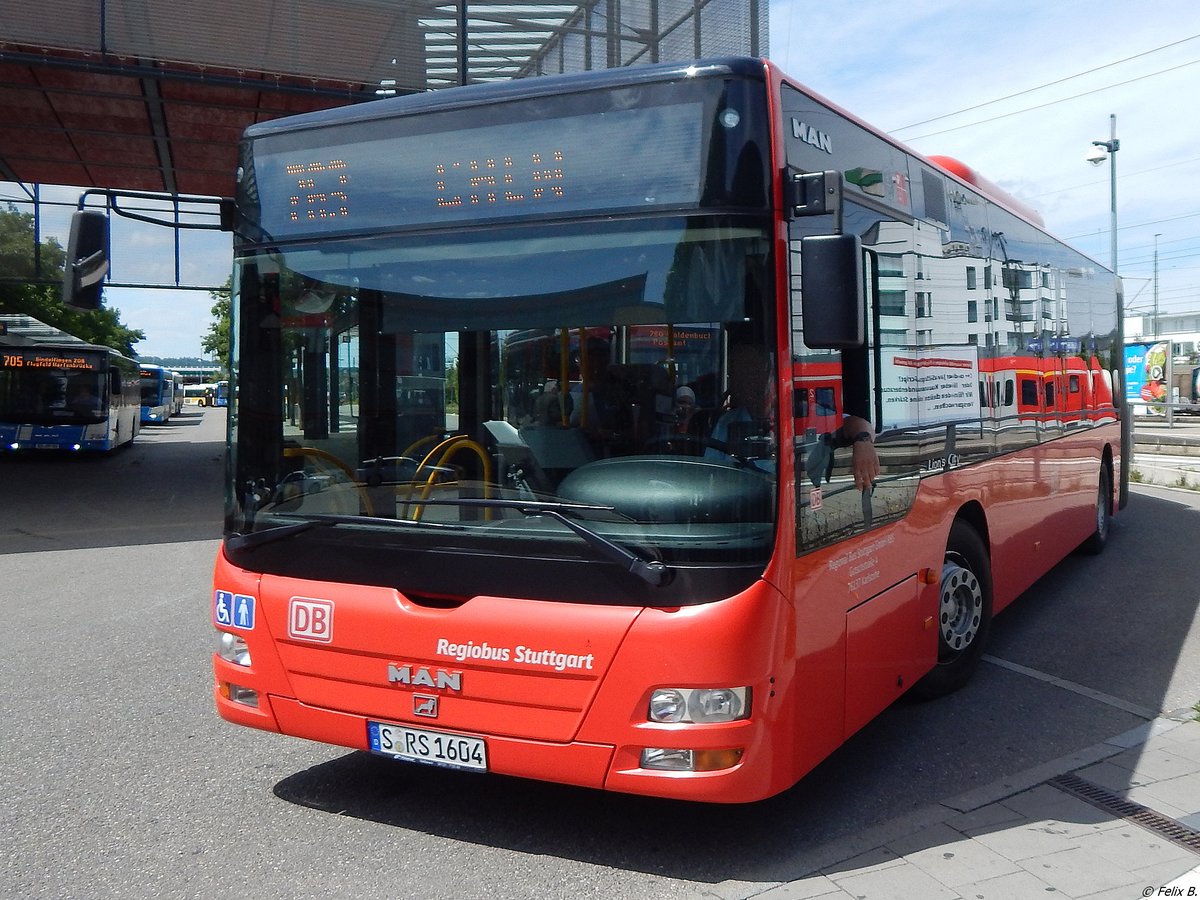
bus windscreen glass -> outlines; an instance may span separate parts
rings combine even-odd
[[[97,421],[101,418],[105,384],[103,356],[92,350],[64,351],[60,349],[22,348],[5,348],[0,361],[0,421],[46,424],[79,424]]]

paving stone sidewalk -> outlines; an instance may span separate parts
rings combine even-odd
[[[816,848],[801,861],[812,874],[778,885],[727,882],[705,891],[702,897],[724,900],[799,900],[818,897],[827,900],[1130,900],[1149,897],[1200,897],[1200,726],[1191,710],[1167,715],[1097,745],[877,827],[852,838]]]

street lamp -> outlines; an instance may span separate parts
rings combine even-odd
[[[1153,335],[1156,341],[1158,337],[1159,321],[1159,282],[1158,278],[1159,270],[1158,240],[1161,236],[1161,232],[1154,235],[1154,253],[1153,288],[1154,292],[1153,297],[1153,312],[1154,316],[1153,325]]]
[[[1117,273],[1118,264],[1117,233],[1116,154],[1120,147],[1120,143],[1116,136],[1116,117],[1114,113],[1110,117],[1111,130],[1109,141],[1092,141],[1092,149],[1086,156],[1087,161],[1094,165],[1098,166],[1107,159],[1110,163],[1111,220],[1110,224],[1111,236],[1111,266],[1113,273]]]

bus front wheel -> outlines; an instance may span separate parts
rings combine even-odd
[[[952,526],[944,558],[940,583],[938,607],[938,660],[936,666],[914,685],[913,694],[922,699],[930,699],[952,693],[965,685],[978,666],[988,638],[992,614],[992,590],[989,559],[986,546],[976,530],[964,521],[956,520]]]

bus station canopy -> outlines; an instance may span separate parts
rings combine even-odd
[[[50,13],[44,0],[7,0],[0,8],[0,181],[112,188],[179,195],[228,196],[232,193],[239,135],[247,125],[291,114],[457,84],[729,53],[766,53],[766,0],[590,0],[579,2],[472,0],[188,0],[59,0]]]

